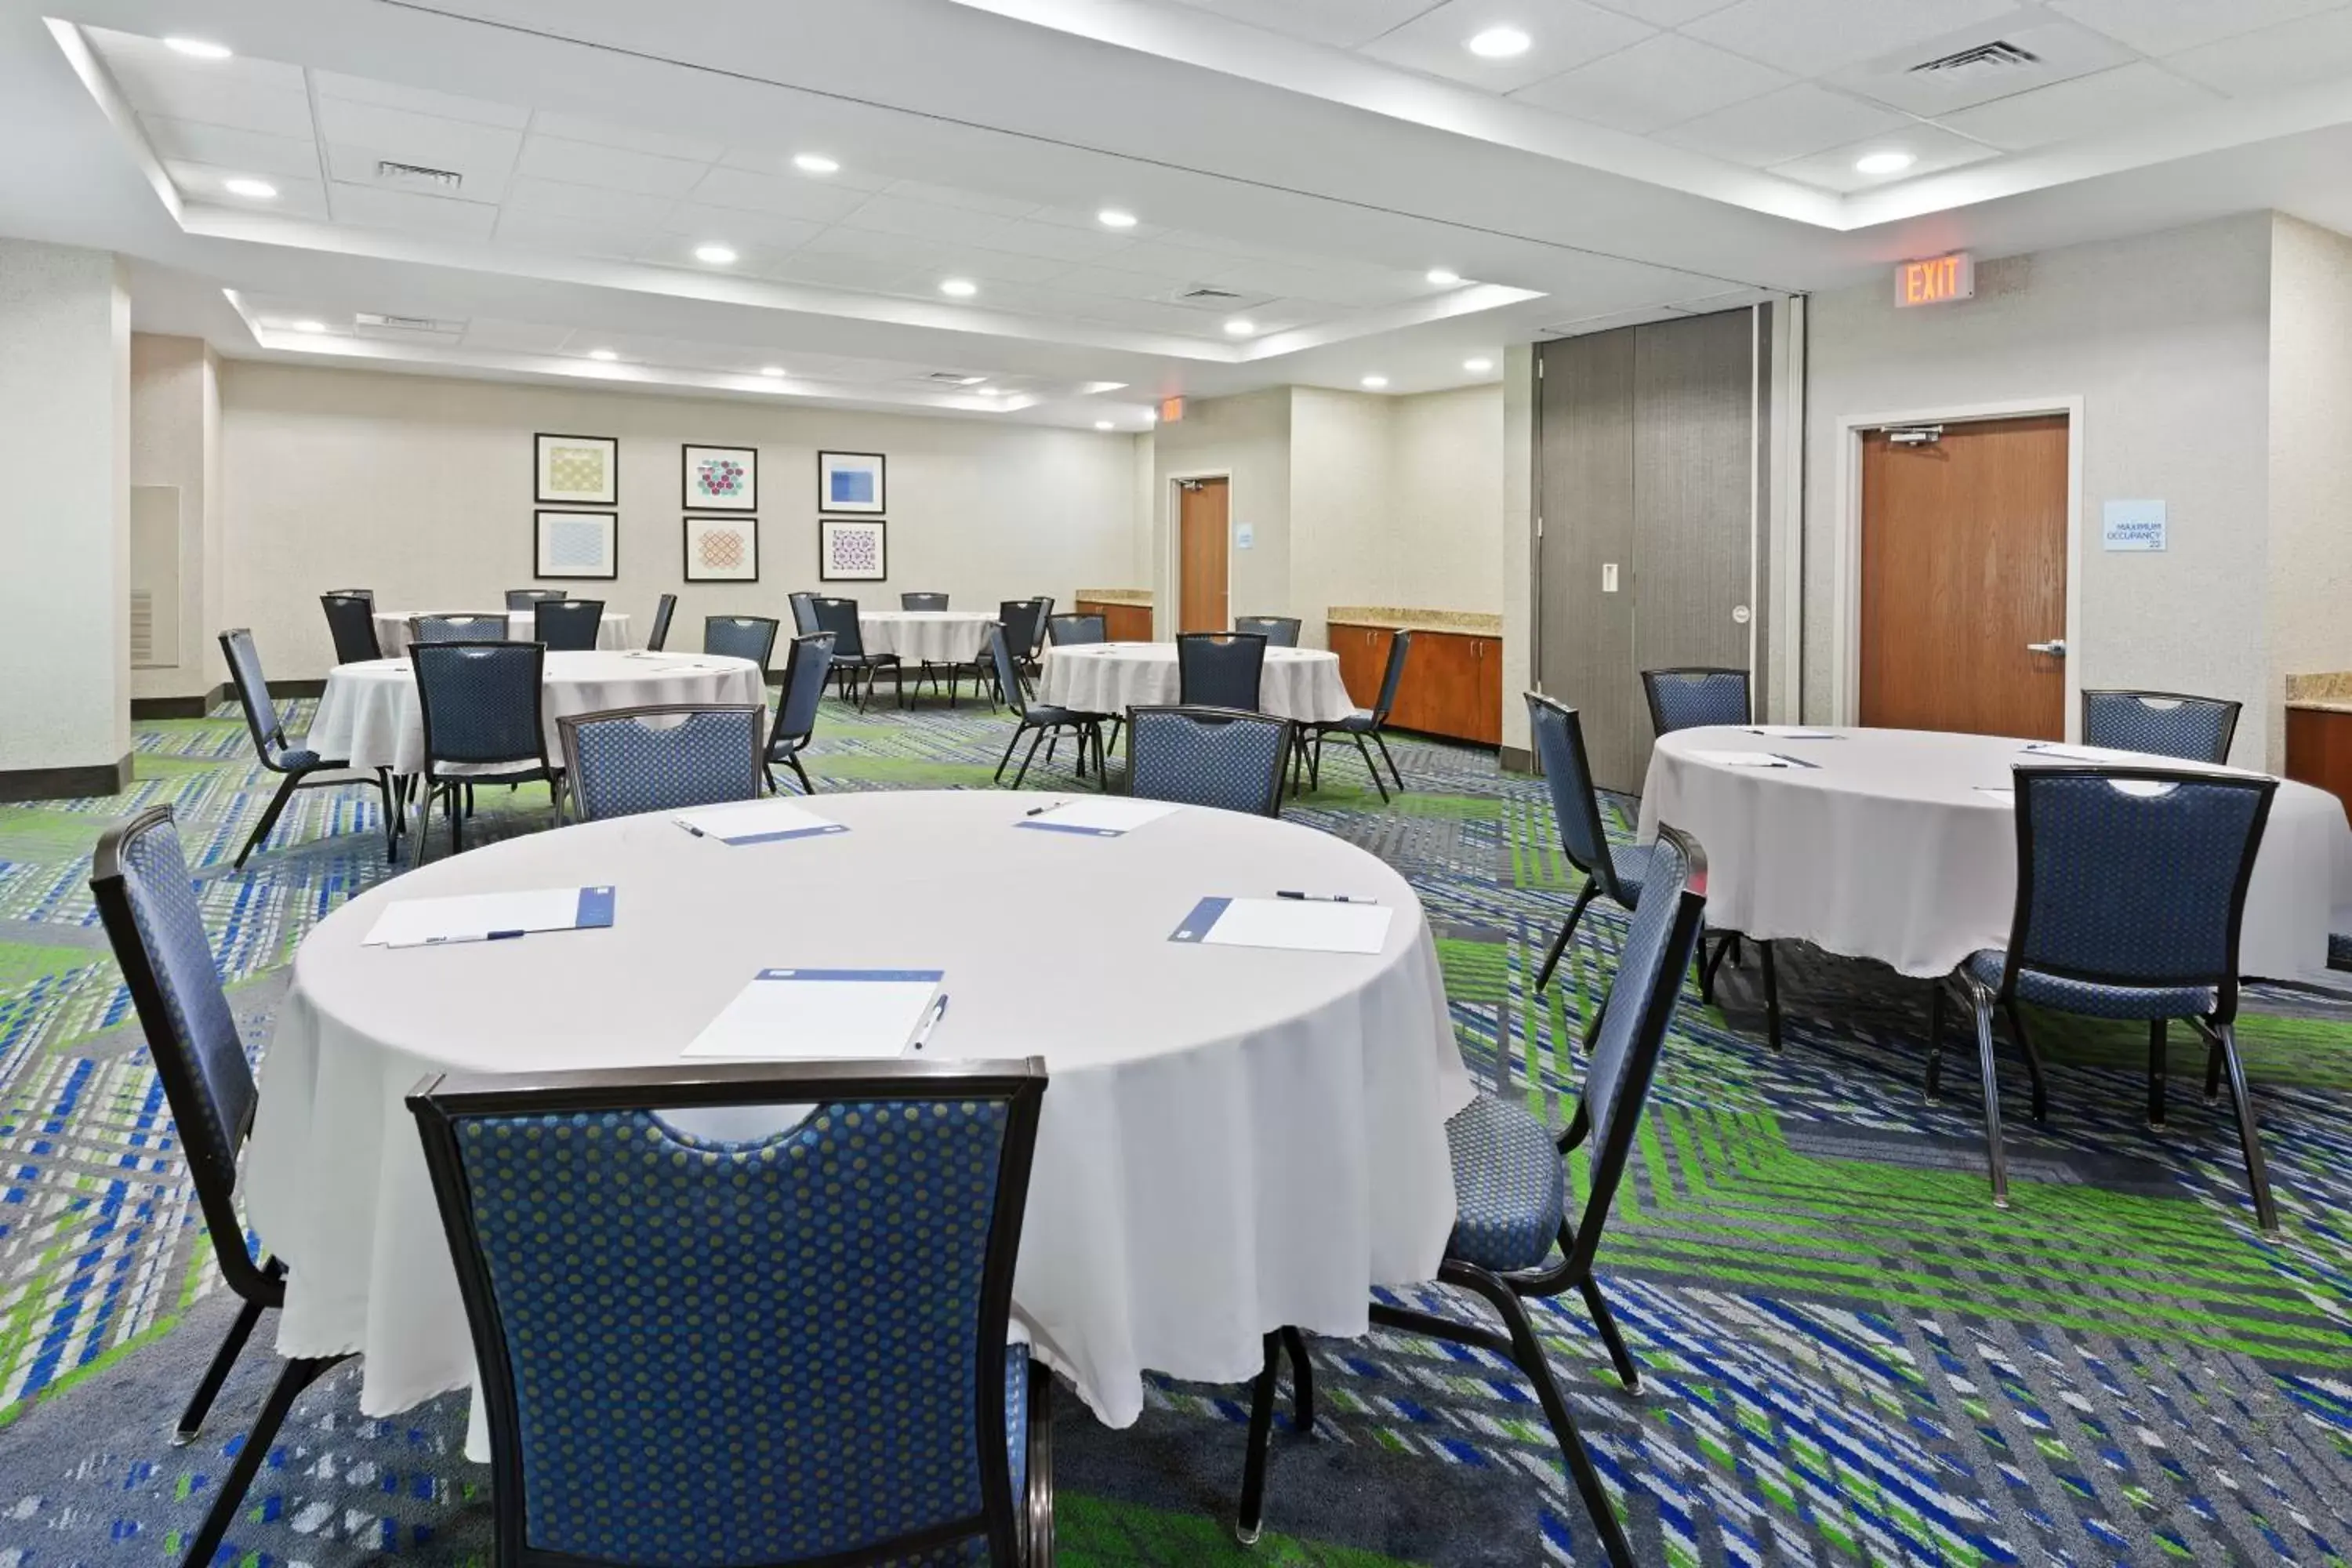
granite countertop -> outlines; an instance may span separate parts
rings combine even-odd
[[[1326,612],[1328,623],[1473,636],[1500,637],[1504,627],[1500,615],[1456,611],[1375,606],[1332,606]]]
[[[1074,602],[1092,602],[1114,605],[1150,607],[1153,605],[1154,597],[1151,590],[1118,588],[1115,589],[1079,589],[1074,594]]]
[[[2290,709],[2322,711],[2352,713],[2352,672],[2328,672],[2287,676],[2284,705]]]

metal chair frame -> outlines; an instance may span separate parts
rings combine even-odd
[[[794,691],[803,659],[820,653],[830,661],[834,645],[834,634],[819,631],[793,637],[777,699],[774,719],[762,756],[765,774],[772,793],[781,793],[774,769],[778,763],[789,767],[800,783],[804,795],[814,795],[816,791],[799,756],[814,740],[814,716],[808,730],[795,733],[784,729],[783,720]]]
[[[1004,700],[1016,714],[1017,724],[992,780],[1001,785],[1003,773],[1024,733],[1032,736],[1012,787],[1021,789],[1041,742],[1058,742],[1059,731],[1072,731],[1078,745],[1077,775],[1083,781],[1090,747],[1096,760],[1099,787],[1108,787],[1099,716],[1073,713],[1057,722],[1033,720],[1017,664],[1007,640],[1005,628],[1002,622],[991,624],[982,649],[1002,671],[997,681]],[[1054,757],[1050,744],[1045,761],[1050,764]],[[1010,675],[1010,688],[1005,689],[1004,674]]]
[[[450,829],[452,854],[462,852],[462,820],[471,811],[470,797],[473,785],[486,783],[516,784],[541,780],[548,782],[554,826],[562,826],[564,791],[560,773],[547,754],[543,725],[545,647],[538,643],[517,644],[510,641],[460,641],[425,644],[423,647],[467,649],[527,647],[533,650],[535,671],[532,685],[539,701],[533,728],[537,742],[535,761],[515,770],[489,774],[458,774],[443,777],[436,773],[433,709],[421,666],[436,656],[412,647],[410,654],[424,735],[423,800],[415,839],[414,866],[422,867],[429,844],[430,816],[436,797],[442,801]]]
[[[1327,736],[1336,732],[1352,738],[1384,805],[1391,799],[1391,792],[1370,749],[1376,745],[1399,795],[1406,792],[1403,781],[1381,732],[1388,723],[1413,636],[1410,629],[1399,628],[1393,631],[1369,732],[1340,723],[1312,723],[1302,726],[1307,777],[1310,788],[1319,788],[1321,752]],[[1293,793],[1297,794],[1297,780],[1294,775]]]
[[[646,645],[646,651],[659,652],[665,650],[667,638],[678,600],[677,594],[664,593],[659,596],[656,615]]]
[[[894,675],[894,691],[898,708],[907,707],[904,664],[897,654],[869,654],[864,650],[859,601],[838,595],[815,595],[811,605],[820,630],[834,636],[833,672],[838,676],[844,699],[856,701],[862,712],[867,709],[880,673],[887,668]],[[866,677],[863,693],[858,689],[858,676]]]
[[[276,704],[266,688],[258,693],[247,693],[232,648],[233,638],[252,637],[248,628],[232,628],[216,638],[227,663],[262,766],[282,779],[266,810],[232,864],[240,869],[275,827],[294,795],[300,789],[368,784],[366,778],[334,778],[317,775],[353,772],[348,760],[322,759],[308,765],[289,768],[273,758],[276,750],[290,750]],[[404,810],[395,797],[389,770],[378,767],[373,781],[380,794],[385,826],[387,863],[396,862],[398,839],[404,827]],[[272,726],[265,731],[257,711],[266,709],[271,715]]]
[[[2112,697],[2216,708],[2221,710],[2221,726],[2217,754],[2208,757],[2180,759],[2187,761],[2205,761],[2219,764],[2226,763],[2243,705],[2237,701],[2195,694],[2128,689],[2084,689],[2080,699],[2081,731],[2084,744],[2101,744],[2090,739],[2093,701],[2095,698]]]

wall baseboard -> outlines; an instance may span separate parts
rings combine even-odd
[[[1505,746],[1498,748],[1498,761],[1502,771],[1532,775],[1537,771],[1533,752],[1529,749]]]
[[[227,696],[226,685],[217,685],[203,695],[134,699],[131,702],[131,716],[134,721],[201,719]]]
[[[116,763],[44,768],[0,770],[0,802],[19,802],[114,795],[127,788],[132,774],[132,758],[128,752]]]
[[[283,700],[316,698],[323,694],[325,680],[321,679],[299,680],[271,680],[268,684],[272,698]]]

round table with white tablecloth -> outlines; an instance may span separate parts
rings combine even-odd
[[[1039,702],[1087,713],[1123,714],[1131,706],[1178,703],[1181,685],[1176,644],[1128,642],[1052,647],[1046,650],[1038,691]],[[1340,676],[1338,655],[1321,649],[1268,647],[1261,674],[1260,708],[1265,713],[1307,722],[1335,723],[1357,710]]]
[[[1647,839],[1662,821],[1696,837],[1708,858],[1708,925],[1763,939],[1801,939],[1840,954],[1880,960],[1907,975],[1946,975],[1974,952],[2006,947],[2015,910],[2017,858],[2011,768],[2036,761],[2022,740],[1967,734],[1868,729],[1827,729],[1820,739],[1777,736],[1735,727],[1678,731],[1657,740],[1643,788],[1640,834]],[[2292,781],[2279,784],[2247,896],[2240,967],[2247,975],[2283,980],[2325,980],[2327,939],[2337,908],[2352,908],[2352,828],[2336,796]],[[2147,754],[2072,747],[2044,760],[2054,766],[2106,759],[2119,765],[2200,767]],[[1812,765],[1779,768],[1736,764],[1723,755],[1763,752]]]
[[[987,628],[997,619],[993,615],[969,611],[862,611],[859,615],[860,636],[865,652],[869,656],[896,655],[906,664],[972,665],[985,646]]]
[[[460,612],[397,612],[377,611],[373,616],[379,648],[388,658],[396,658],[405,652],[410,641],[409,619],[415,615],[464,613]],[[607,609],[601,616],[597,647],[603,649],[621,650],[632,647],[630,617],[627,613]],[[533,611],[507,611],[508,638],[521,641],[535,640],[536,618]]]
[[[549,757],[560,761],[562,753],[558,718],[639,706],[684,703],[765,705],[767,694],[763,673],[749,659],[698,654],[599,652],[551,652],[544,655],[542,708]],[[324,756],[347,759],[354,769],[388,768],[402,774],[422,772],[424,755],[422,716],[413,668],[405,658],[340,665],[331,671],[304,744]]]
[[[884,792],[821,796],[809,806],[850,831],[740,847],[683,833],[662,814],[611,820],[506,841],[438,862],[364,894],[320,923],[302,944],[266,1061],[240,1194],[266,1246],[290,1267],[278,1345],[292,1355],[362,1351],[362,1410],[387,1415],[471,1378],[467,1327],[405,1095],[427,1074],[666,1066],[762,967],[941,968],[952,1005],[926,1042],[927,1056],[1043,1058],[1049,1069],[1013,1296],[1035,1344],[1112,1426],[1137,1419],[1144,1368],[1230,1384],[1258,1371],[1263,1333],[1286,1323],[1343,1336],[1365,1331],[1369,1288],[1432,1278],[1454,1218],[1444,1120],[1470,1100],[1430,929],[1411,887],[1380,860],[1330,835],[1254,816],[1184,807],[1112,839],[1022,827],[1040,796],[1003,792]],[[388,950],[362,942],[390,900],[589,884],[615,889],[613,926],[484,943]],[[1376,899],[1395,912],[1377,955],[1179,943],[1169,939],[1204,896],[1270,896],[1289,887]],[[1045,921],[1004,920],[1006,889]]]

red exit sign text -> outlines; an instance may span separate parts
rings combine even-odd
[[[1936,304],[1973,298],[1974,291],[1974,268],[1972,256],[1966,252],[1956,252],[1935,258],[1899,263],[1895,272],[1895,305],[1900,308]]]

